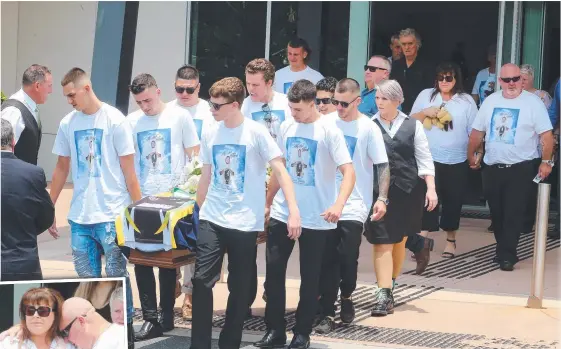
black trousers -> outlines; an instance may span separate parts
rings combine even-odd
[[[362,240],[363,222],[348,220],[350,221],[339,221],[337,225],[337,229],[327,231],[323,259],[320,283],[320,307],[324,316],[335,316],[335,304],[339,288],[341,289],[341,296],[345,298],[349,298],[356,288],[357,280],[357,271],[360,246]]]
[[[266,257],[266,271],[267,279],[265,287],[268,300],[266,304],[265,321],[269,330],[274,330],[285,332],[286,328],[285,316],[286,304],[286,275],[287,263],[294,247],[295,241],[288,238],[287,225],[271,217],[269,224]],[[299,302],[296,313],[296,324],[292,332],[308,336],[312,330],[312,326],[318,304],[319,286],[323,252],[327,235],[333,230],[315,230],[303,228],[302,233],[298,240],[299,244],[300,274],[301,281]]]
[[[427,211],[425,207],[423,214],[422,230],[431,231],[438,231],[441,229],[445,231],[456,231],[459,227],[464,195],[468,181],[469,167],[467,161],[461,163],[449,165],[437,162],[434,162],[435,168],[435,181],[438,198],[438,205],[431,211]],[[440,213],[440,206],[442,206],[442,210]]]
[[[194,275],[192,279],[193,287],[193,313],[191,349],[211,349],[213,306],[213,287],[219,279],[224,255],[227,249],[228,255],[228,288],[230,292],[227,303],[225,324],[219,338],[219,349],[239,349],[241,342],[243,326],[249,308],[252,274],[251,270],[255,264],[257,232],[246,232],[222,227],[205,220],[201,220],[196,250],[196,259]]]
[[[135,265],[135,274],[144,321],[145,320],[156,324],[158,320],[157,312],[156,285],[153,267],[139,265]],[[173,310],[175,302],[176,269],[159,268],[160,300],[160,305],[163,316],[173,316]]]
[[[532,160],[518,163],[510,166],[498,165],[491,165],[486,167],[483,171],[483,185],[485,194],[490,208],[494,229],[494,233],[497,244],[496,249],[496,254],[499,260],[508,261],[515,264],[518,261],[517,250],[519,239],[524,227],[524,223],[533,185],[535,185],[533,179],[536,175],[535,168]]]

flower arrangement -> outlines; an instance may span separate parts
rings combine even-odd
[[[196,194],[197,190],[202,171],[203,164],[202,163],[197,156],[193,156],[189,162],[185,166],[183,172],[181,183],[178,188],[190,194]]]
[[[452,117],[448,111],[442,106],[436,115],[437,116],[431,117],[426,117],[423,122],[424,127],[429,130],[434,126],[438,127],[440,129],[448,130],[448,126],[452,121]]]

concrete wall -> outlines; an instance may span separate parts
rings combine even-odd
[[[178,68],[184,64],[186,25],[187,2],[167,2],[163,3],[142,1],[139,6],[138,20],[136,36],[133,67],[131,80],[140,73],[148,73],[154,76],[162,92],[162,98],[166,102],[175,98],[174,85],[175,74]],[[129,103],[129,113],[138,109],[132,94]]]
[[[97,11],[97,2],[46,2],[2,2],[1,6],[2,56],[1,76],[2,90],[8,95],[18,90],[23,72],[29,65],[36,63],[43,64],[49,67],[53,74],[53,91],[46,104],[40,107],[40,112],[43,128],[43,137],[39,157],[39,166],[44,168],[48,181],[52,176],[52,172],[56,164],[56,157],[52,153],[52,148],[60,120],[72,109],[63,97],[60,82],[63,75],[74,66],[78,66],[89,72],[92,66],[93,48]]]

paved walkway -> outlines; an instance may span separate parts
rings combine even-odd
[[[494,254],[494,237],[484,230],[489,224],[489,220],[463,218],[458,236],[457,257],[451,260],[441,260],[440,255],[444,247],[445,237],[443,232],[431,234],[436,242],[429,267],[423,276],[417,276],[412,273],[416,264],[407,257],[404,267],[404,274],[398,278],[395,295],[398,305],[393,315],[381,318],[369,317],[369,309],[375,277],[372,265],[372,247],[366,241],[362,244],[359,265],[359,286],[354,296],[358,309],[356,322],[349,326],[341,326],[329,337],[313,336],[314,348],[359,348],[367,344],[371,346],[405,348],[413,347],[490,348],[550,348],[557,347],[561,325],[561,304],[559,274],[561,259],[561,251],[558,240],[548,240],[548,251],[546,255],[545,293],[544,309],[529,309],[525,307],[530,288],[532,267],[533,235],[523,235],[519,249],[522,261],[517,264],[513,272],[503,272],[491,261]],[[65,219],[71,196],[71,186],[63,191],[57,205],[57,219],[62,237],[55,241],[48,233],[39,236],[39,248],[44,278],[76,278],[71,257],[69,229]],[[259,289],[257,299],[253,306],[254,318],[246,322],[246,335],[260,336],[265,327],[262,320],[265,304],[261,298],[265,267],[264,245],[260,245],[258,256]],[[297,244],[287,270],[287,317],[289,323],[298,302],[299,272]],[[182,348],[187,342],[189,323],[177,317],[176,330],[153,342],[138,343],[137,347],[154,348],[174,348],[180,346],[171,344],[181,342]],[[228,293],[226,284],[218,283],[214,290],[215,325],[219,328],[222,322]],[[135,308],[139,306],[133,267],[129,266],[132,279]],[[175,301],[178,313],[183,300],[182,296]],[[244,341],[251,342],[255,337],[244,337]]]

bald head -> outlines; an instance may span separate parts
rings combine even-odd
[[[509,99],[517,98],[522,92],[522,86],[521,73],[520,68],[516,65],[511,63],[507,63],[501,67],[499,78],[499,82],[502,90],[503,97]]]
[[[92,304],[88,301],[82,298],[76,297],[67,299],[63,304],[62,311],[62,327],[63,327],[75,318],[84,315],[93,310],[95,310]]]

